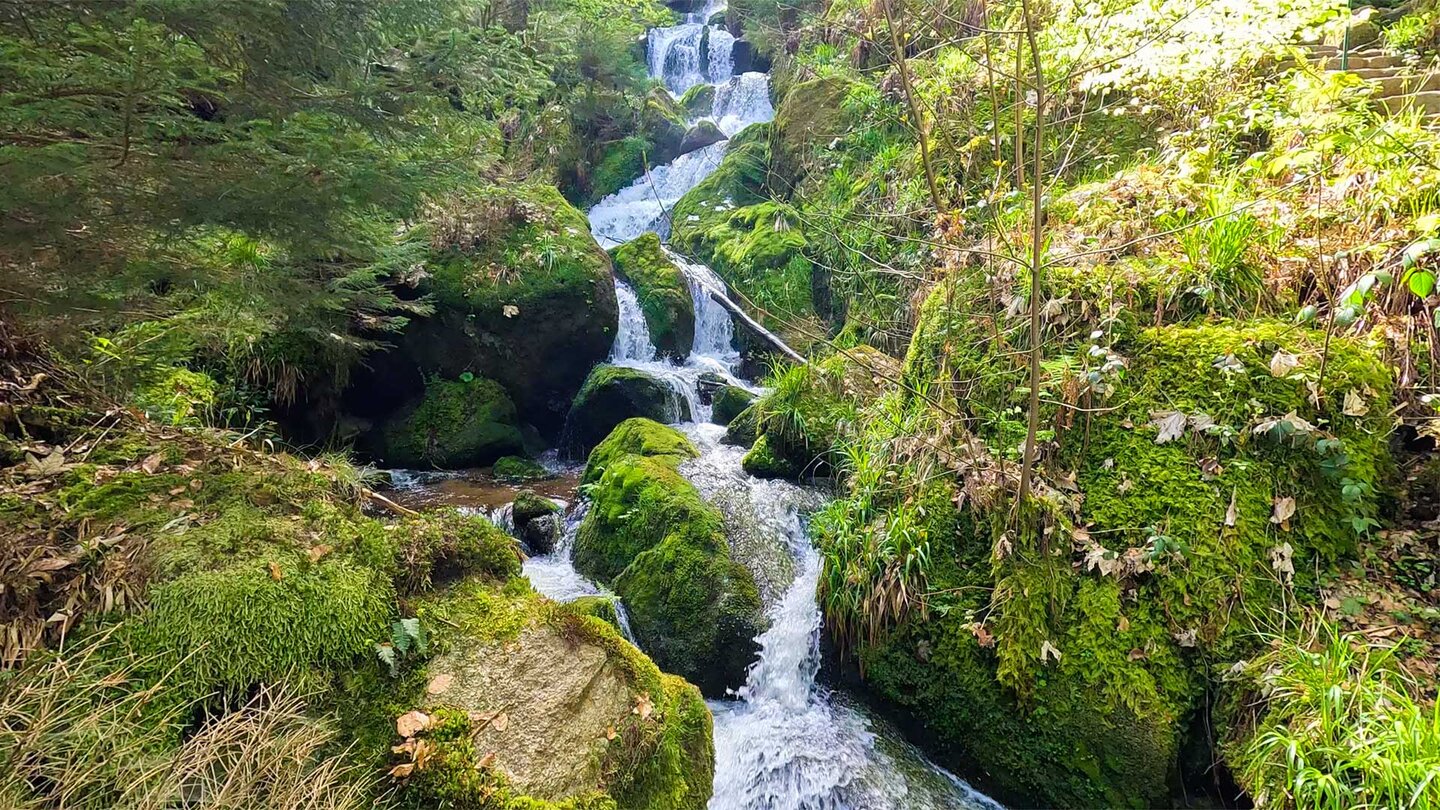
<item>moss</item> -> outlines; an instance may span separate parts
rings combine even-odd
[[[725,442],[745,447],[751,446],[757,441],[759,412],[753,403],[740,412],[729,422],[725,436]]]
[[[755,399],[755,395],[746,389],[732,385],[726,385],[714,393],[712,401],[712,422],[725,426],[729,426],[741,412],[748,408]]]
[[[755,649],[753,641],[763,620],[759,595],[752,575],[731,559],[722,517],[676,469],[684,454],[634,455],[621,453],[625,445],[656,432],[644,423],[628,426],[626,439],[598,447],[590,468],[601,472],[590,486],[592,505],[576,536],[575,566],[584,573],[610,583],[626,603],[636,636],[661,666],[698,684],[706,694],[718,695],[741,682]],[[670,439],[669,444],[654,449],[693,448]]]
[[[762,435],[756,440],[751,448],[742,459],[742,466],[746,473],[759,478],[796,478],[804,467],[784,457],[779,457],[771,450],[766,436]]]
[[[543,431],[558,430],[570,402],[589,370],[609,353],[618,313],[609,256],[592,238],[585,217],[548,184],[534,183],[503,187],[470,188],[435,206],[425,230],[433,246],[416,293],[429,296],[435,307],[433,316],[412,318],[392,351],[369,357],[369,368],[358,370],[345,399],[365,418],[382,418],[429,375],[452,381],[470,374],[500,383],[527,421]]]
[[[595,166],[590,176],[590,190],[586,198],[589,202],[597,201],[622,189],[644,174],[647,164],[655,162],[648,156],[653,146],[645,137],[632,136],[617,141],[606,148],[601,159]]]
[[[1208,687],[1208,661],[1237,660],[1253,652],[1252,624],[1315,596],[1313,572],[1353,548],[1390,476],[1383,413],[1389,408],[1391,383],[1373,348],[1359,341],[1332,339],[1325,371],[1326,398],[1316,407],[1305,384],[1318,374],[1324,333],[1268,321],[1169,326],[1135,331],[1112,347],[1129,362],[1110,402],[1077,422],[1054,406],[1041,416],[1055,450],[1052,473],[1070,479],[1083,498],[1071,500],[1052,490],[1037,501],[1034,519],[1017,521],[952,489],[905,485],[898,494],[876,482],[912,480],[917,468],[880,450],[900,436],[941,435],[931,403],[938,400],[971,415],[974,433],[1002,455],[1024,437],[1004,418],[1024,369],[993,355],[963,291],[940,289],[927,301],[906,365],[907,392],[880,406],[897,408],[866,426],[899,425],[861,434],[878,455],[853,455],[855,491],[829,512],[834,528],[824,535],[827,624],[857,646],[867,680],[883,695],[912,710],[949,756],[985,771],[1020,802],[1062,806],[1122,806],[1164,802],[1183,736]],[[862,612],[902,559],[884,556],[903,541],[921,549],[925,612],[884,619]],[[1153,420],[1179,412],[1185,427],[1178,438],[1160,444]],[[1281,583],[1271,552],[1287,544],[1295,562],[1294,586]],[[1316,429],[1280,438],[1266,425],[1291,413]],[[1297,355],[1301,366],[1289,376],[1274,376],[1268,366],[1277,350]],[[1362,397],[1370,411],[1359,418],[1341,412],[1347,391]],[[1279,498],[1294,498],[1296,514],[1282,525],[1270,519]],[[956,379],[978,381],[960,390],[948,386]],[[789,409],[805,414],[801,395]]]
[[[491,380],[472,377],[468,379],[442,380],[433,377],[427,383],[423,397],[388,420],[379,430],[376,454],[387,463],[396,466],[430,466],[448,468],[486,465],[505,455],[523,451],[523,442],[514,405],[502,387]]]
[[[614,428],[627,419],[639,417],[665,422],[679,421],[690,418],[688,404],[664,381],[642,370],[620,366],[602,365],[595,368],[576,397],[566,424],[567,445],[586,453],[601,442]]]
[[[726,136],[715,123],[709,120],[701,120],[687,131],[680,148],[681,153],[687,153],[701,149],[727,139]]]
[[[817,153],[837,138],[844,137],[852,125],[844,106],[845,100],[856,87],[855,83],[842,77],[830,76],[801,82],[790,87],[777,107],[773,127],[773,148],[772,170],[783,179],[787,188],[799,189],[808,175],[816,169]]]
[[[140,656],[147,658],[156,677],[172,668],[165,678],[170,694],[193,701],[214,691],[238,697],[254,684],[319,667],[344,664],[360,656],[373,655],[372,645],[386,633],[395,596],[391,584],[371,571],[342,560],[298,561],[281,559],[269,565],[250,564],[184,575],[150,589],[150,609],[124,627],[121,638]]]
[[[692,442],[678,430],[646,418],[630,418],[618,425],[589,455],[581,483],[587,484],[599,481],[609,463],[628,455],[648,457],[671,457],[676,465],[685,459],[698,457],[699,452]]]
[[[714,101],[716,88],[712,85],[702,83],[692,87],[679,99],[679,103],[684,109],[690,118],[698,118],[711,115]]]
[[[539,495],[532,491],[526,490],[517,494],[512,505],[512,514],[515,525],[519,526],[541,516],[558,513],[560,509],[559,505],[550,499]]]
[[[664,87],[656,86],[646,96],[641,116],[641,130],[651,144],[651,166],[667,163],[679,154],[680,145],[686,131],[686,113]]]
[[[410,517],[398,525],[395,532],[399,537],[396,566],[399,572],[395,586],[402,594],[410,594],[430,589],[434,584],[472,575],[488,576],[502,581],[521,573],[520,554],[515,540],[484,517],[464,514],[452,508]]]
[[[694,345],[695,309],[689,285],[683,273],[665,254],[657,234],[650,232],[612,250],[611,254],[617,273],[633,287],[637,295],[653,343],[662,354],[681,361],[690,355]]]
[[[564,604],[562,608],[580,615],[597,618],[614,627],[618,630],[620,626],[619,615],[615,599],[607,596],[585,596]]]
[[[546,479],[550,477],[550,472],[537,462],[533,460],[519,456],[505,456],[496,460],[492,468],[492,473],[497,479],[508,482],[517,483]]]

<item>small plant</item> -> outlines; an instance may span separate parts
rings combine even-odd
[[[408,618],[392,622],[390,641],[375,644],[376,656],[388,666],[392,677],[398,677],[401,665],[412,656],[419,658],[427,654],[429,645],[427,636],[418,618]]]

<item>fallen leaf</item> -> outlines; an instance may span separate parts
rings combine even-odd
[[[610,726],[607,730],[605,735],[607,740],[613,741],[617,737],[618,733],[614,726]]]
[[[272,561],[268,563],[268,567],[271,578],[276,581],[281,581],[283,578],[283,573],[279,565],[275,562]]]
[[[1123,616],[1119,617],[1117,624],[1117,631],[1122,633],[1130,631],[1130,624],[1127,617]]]
[[[1277,351],[1270,361],[1269,366],[1270,373],[1275,377],[1284,377],[1300,366],[1299,358],[1295,355],[1282,351]]]
[[[431,720],[429,716],[422,712],[416,710],[400,715],[396,720],[396,732],[403,737],[411,737],[429,727]]]
[[[398,779],[408,777],[415,769],[415,763],[403,763],[390,768],[389,775],[393,778]]]
[[[497,757],[496,752],[492,751],[487,753],[478,760],[476,764],[476,768],[483,769],[488,768],[493,765]]]
[[[157,452],[145,458],[141,463],[141,468],[146,474],[155,475],[164,459],[163,453]]]
[[[183,494],[187,489],[183,486],[178,486],[169,490],[168,493],[171,497],[176,496]]]
[[[1293,547],[1287,542],[1271,548],[1270,553],[1272,567],[1287,585],[1292,583],[1295,572],[1293,561]]]
[[[1203,432],[1216,425],[1216,423],[1212,417],[1207,414],[1201,412],[1197,412],[1189,416],[1188,421],[1190,428],[1195,432]]]
[[[26,453],[26,458],[34,473],[41,476],[48,476],[56,474],[64,470],[66,462],[65,454],[58,448],[53,448],[50,453],[41,459],[30,453]]]
[[[1042,644],[1040,653],[1041,655],[1042,663],[1052,659],[1057,662],[1061,659],[1062,655],[1058,648],[1053,645],[1049,640],[1045,640]]]
[[[1368,405],[1360,393],[1353,389],[1346,392],[1344,397],[1342,411],[1346,416],[1359,417],[1366,415],[1369,410]]]
[[[502,732],[508,728],[509,722],[508,714],[501,712],[491,719],[490,724],[494,730]]]
[[[1147,655],[1143,650],[1137,647],[1138,648],[1132,648],[1128,655],[1129,660],[1134,661],[1145,659]]]
[[[1191,628],[1172,635],[1179,645],[1184,648],[1193,648],[1197,646],[1197,632]]]
[[[983,648],[993,648],[995,645],[995,637],[985,627],[983,623],[975,622],[968,627],[977,640],[978,644]]]
[[[510,318],[518,316],[520,311],[518,307],[514,305],[505,305],[502,310],[505,317]]]
[[[444,692],[450,687],[453,681],[453,676],[447,673],[439,675],[432,679],[428,684],[426,688],[427,693],[431,695],[438,695]]]
[[[1289,530],[1289,520],[1296,512],[1295,498],[1287,496],[1275,498],[1273,504],[1273,511],[1271,519],[1272,523],[1280,525],[1284,529]]]
[[[1199,459],[1199,464],[1203,478],[1207,479],[1212,479],[1219,476],[1223,471],[1223,467],[1216,458],[1210,457]]]
[[[1150,425],[1156,427],[1159,431],[1155,441],[1159,444],[1164,444],[1180,437],[1183,433],[1188,419],[1183,413],[1176,411],[1158,411],[1151,413],[1151,420]]]
[[[190,480],[189,485],[190,490],[195,491],[200,491],[203,487],[203,483],[201,479],[197,478]]]
[[[308,554],[310,562],[315,563],[333,550],[331,545],[319,545],[310,548]]]
[[[632,713],[639,715],[642,720],[647,719],[653,714],[653,704],[648,693],[642,693],[636,699],[636,705],[632,708]]]
[[[1232,489],[1232,496],[1225,515],[1225,527],[1235,527],[1238,518],[1237,495],[1237,490]]]

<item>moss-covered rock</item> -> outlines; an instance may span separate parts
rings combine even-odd
[[[808,243],[798,218],[788,205],[772,201],[767,186],[767,171],[770,155],[769,125],[755,125],[734,136],[718,168],[674,205],[670,241],[680,252],[712,267],[722,279],[754,305],[752,316],[802,352],[825,329],[816,322],[797,325],[797,319],[814,318],[812,266],[803,253]]]
[[[358,416],[380,421],[419,395],[428,376],[454,381],[466,374],[498,381],[528,422],[553,437],[561,426],[569,405],[591,368],[608,354],[613,339],[617,313],[609,255],[592,239],[585,216],[566,202],[555,188],[538,183],[511,187],[474,189],[435,207],[424,227],[432,245],[423,272],[410,276],[415,288],[401,291],[408,297],[428,296],[435,309],[430,316],[413,318],[395,341],[396,349],[369,356],[366,367],[357,371],[344,399],[347,410]]]
[[[1184,734],[1211,687],[1215,662],[1249,658],[1255,644],[1251,619],[1315,598],[1314,571],[1348,552],[1373,522],[1390,467],[1383,420],[1390,401],[1390,376],[1370,345],[1333,338],[1326,353],[1324,333],[1270,321],[1155,327],[1124,335],[1108,351],[1128,363],[1108,405],[1073,423],[1057,408],[1041,420],[1054,426],[1053,488],[1042,483],[1027,517],[1014,520],[1007,501],[975,483],[1000,471],[997,457],[1023,439],[1023,422],[975,418],[975,431],[895,457],[892,441],[944,435],[953,413],[981,403],[994,410],[1022,401],[1013,381],[1024,369],[992,354],[965,298],[942,288],[926,304],[906,365],[908,391],[884,399],[850,448],[852,492],[819,521],[826,564],[821,590],[830,631],[857,652],[867,681],[878,693],[913,711],[941,752],[984,772],[1019,802],[1057,806],[1148,806],[1166,802]],[[938,595],[890,614],[866,606],[898,588]],[[1317,405],[1306,386],[1317,376],[1324,353],[1326,397]],[[959,479],[919,474],[930,463],[964,470]],[[917,554],[926,559],[915,580],[897,567]],[[949,380],[978,381],[956,390]]]
[[[683,273],[665,254],[657,234],[649,232],[611,250],[616,273],[634,288],[653,343],[660,354],[681,361],[690,355],[694,342],[695,314],[693,299],[688,282]]]
[[[623,639],[614,625],[594,615],[603,599],[587,604],[556,605],[538,596],[518,578],[501,588],[469,581],[430,597],[416,607],[421,622],[438,628],[435,643],[441,652],[427,665],[427,688],[410,692],[408,738],[400,739],[392,717],[384,743],[403,743],[389,755],[392,765],[418,764],[399,781],[398,799],[404,807],[438,806],[562,809],[595,808],[703,808],[710,798],[714,756],[709,712],[695,687],[658,670],[652,661]],[[422,764],[415,753],[422,744],[427,750]]]
[[[685,92],[678,101],[680,105],[691,119],[709,116],[712,112],[716,89],[715,85],[705,84],[697,84]]]
[[[396,587],[401,594],[411,594],[427,590],[436,584],[471,575],[492,577],[502,581],[520,573],[520,554],[514,540],[485,517],[465,514],[452,509],[422,514],[404,522],[396,529],[399,536],[396,560]]]
[[[492,467],[492,473],[497,479],[512,483],[517,483],[540,480],[551,477],[550,473],[539,463],[531,459],[520,456],[505,456],[496,460]]]
[[[533,554],[548,554],[553,550],[563,530],[560,505],[527,489],[518,493],[511,507],[512,524],[516,535]]]
[[[698,450],[690,440],[677,430],[655,421],[644,418],[630,418],[621,423],[598,445],[589,454],[582,481],[587,484],[597,482],[611,462],[629,455],[649,457],[670,457],[677,466],[686,459],[699,457]]]
[[[714,393],[712,399],[712,422],[724,426],[729,426],[739,414],[748,408],[755,399],[755,395],[746,389],[733,385],[725,385]]]
[[[845,109],[845,101],[856,86],[851,80],[836,75],[799,82],[790,88],[777,107],[773,127],[771,170],[785,181],[787,187],[798,190],[807,178],[818,166],[819,152],[835,140],[846,135],[852,123]]]
[[[845,425],[857,423],[859,408],[877,397],[888,379],[894,379],[899,373],[899,362],[871,347],[861,345],[846,350],[816,363],[789,367],[776,375],[768,392],[753,404],[755,428],[759,438],[745,460],[748,470],[760,477],[792,477],[797,473],[826,474],[831,466],[832,453]]]
[[[664,87],[655,86],[646,97],[641,118],[642,131],[650,142],[651,165],[662,165],[677,157],[687,129],[687,117],[684,109]]]
[[[566,439],[569,446],[581,452],[587,452],[598,444],[620,423],[632,417],[643,417],[666,423],[685,420],[690,417],[688,404],[666,382],[642,370],[618,366],[602,365],[595,368],[576,397],[566,424]]]
[[[741,683],[757,648],[753,640],[763,626],[763,613],[753,575],[731,558],[721,514],[676,469],[693,448],[676,430],[632,419],[615,442],[603,443],[592,456],[590,469],[598,474],[590,490],[593,503],[577,535],[575,561],[578,570],[607,583],[625,600],[632,627],[639,641],[663,668],[683,675],[714,697]],[[652,456],[627,451],[631,448],[660,451]]]
[[[686,154],[722,141],[727,138],[714,122],[707,119],[700,121],[687,131],[680,145],[680,154]]]
[[[467,381],[430,379],[421,398],[402,408],[377,429],[372,441],[373,454],[385,463],[394,466],[457,468],[489,464],[502,456],[523,451],[523,442],[514,405],[502,387],[491,380],[473,377]]]
[[[746,447],[752,446],[757,441],[759,412],[752,403],[733,418],[728,425],[724,439],[725,443]]]

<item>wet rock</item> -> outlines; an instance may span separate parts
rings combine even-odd
[[[712,423],[727,426],[731,425],[740,414],[747,410],[756,397],[752,392],[735,385],[725,385],[713,394],[712,401]]]
[[[344,398],[346,412],[381,422],[423,394],[428,376],[448,380],[484,377],[499,383],[527,422],[553,438],[558,433],[570,403],[593,365],[605,358],[613,341],[617,312],[610,258],[592,239],[585,216],[567,203],[553,186],[536,184],[468,191],[463,198],[437,203],[426,226],[432,246],[427,259],[397,292],[406,299],[428,298],[434,308],[433,315],[413,317],[401,335],[384,337],[396,344],[393,350],[368,356],[366,365],[357,370]]]
[[[686,154],[727,139],[725,135],[711,120],[701,120],[685,134],[680,146],[680,154]]]
[[[680,269],[664,252],[658,235],[650,232],[613,249],[611,253],[617,274],[635,290],[652,342],[661,354],[675,360],[684,360],[692,351],[694,342],[695,316],[694,304],[688,282]]]
[[[732,50],[733,68],[735,74],[750,72],[768,72],[771,68],[771,63],[767,56],[758,50],[748,39],[739,38],[734,41]]]
[[[553,501],[528,490],[518,494],[510,509],[515,534],[532,554],[539,555],[552,553],[563,529],[561,517],[561,507]]]
[[[510,483],[519,483],[529,481],[542,480],[552,476],[544,467],[534,460],[520,456],[505,456],[495,461],[491,472],[496,479]]]
[[[751,405],[743,410],[729,421],[724,439],[724,443],[746,447],[750,447],[755,443],[758,435],[758,413],[755,407]]]
[[[716,91],[715,85],[705,84],[700,84],[690,88],[678,101],[690,118],[696,118],[711,115]]]
[[[523,451],[523,442],[514,404],[500,385],[484,378],[473,377],[467,381],[431,379],[420,398],[403,407],[371,433],[368,444],[375,457],[390,466],[455,468],[486,465],[503,456]]]
[[[610,585],[624,600],[635,635],[660,666],[694,681],[705,694],[718,697],[744,682],[746,671],[758,649],[754,639],[766,623],[754,576],[731,556],[723,517],[677,469],[683,459],[696,454],[693,446],[678,432],[652,422],[630,420],[592,452],[585,479],[593,482],[591,507],[576,537],[575,564],[580,571]]]
[[[602,365],[595,368],[576,397],[567,420],[566,444],[578,452],[587,452],[598,444],[619,424],[632,417],[643,417],[664,423],[688,420],[691,416],[688,403],[665,381],[647,372],[627,367]]]

